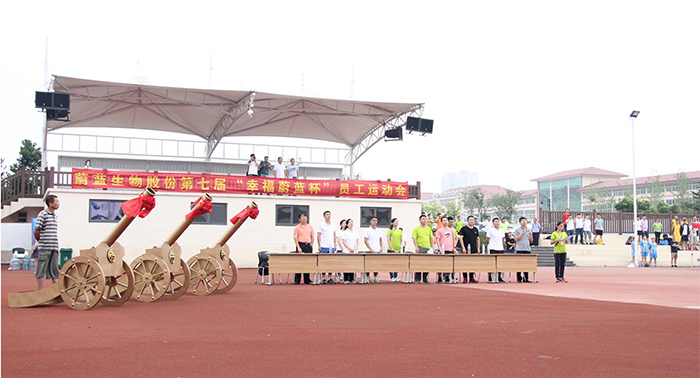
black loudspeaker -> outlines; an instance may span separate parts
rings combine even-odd
[[[48,120],[50,120],[63,119],[68,117],[69,112],[70,111],[66,110],[46,109],[46,116]]]
[[[389,129],[385,131],[385,136],[387,139],[398,140],[402,140],[402,130],[401,127],[393,129]]]
[[[419,132],[425,134],[432,134],[433,128],[433,120],[413,117],[407,117],[406,126],[406,130],[410,132]]]
[[[35,92],[35,107],[45,109],[70,109],[70,93],[52,92]]]
[[[432,134],[433,130],[433,120],[429,119],[422,119],[420,123],[420,132],[428,134]]]
[[[420,122],[420,118],[411,117],[407,117],[406,126],[406,130],[409,131],[419,131]]]

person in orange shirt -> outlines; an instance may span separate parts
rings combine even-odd
[[[313,251],[314,235],[312,226],[307,223],[307,215],[303,211],[299,216],[299,224],[294,229],[293,234],[297,253],[312,253]],[[301,284],[301,273],[296,273],[294,284]],[[304,273],[304,284],[311,284],[309,273]]]

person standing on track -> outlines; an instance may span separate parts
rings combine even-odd
[[[475,227],[476,219],[474,216],[470,215],[467,219],[467,225],[463,227],[459,232],[461,237],[460,242],[463,253],[468,254],[480,254],[480,237],[478,228]],[[469,272],[469,281],[468,281],[466,271],[463,275],[463,283],[471,282],[474,283],[478,283],[478,280],[474,276],[474,272]]]
[[[59,277],[59,261],[58,254],[59,250],[58,233],[58,227],[56,211],[60,206],[59,198],[55,195],[48,195],[45,200],[47,207],[38,214],[34,230],[34,237],[38,244],[38,259],[35,274],[37,281],[37,287],[40,291],[43,286],[44,278],[51,279],[54,284]]]
[[[383,240],[382,236],[380,232],[377,228],[378,221],[377,217],[372,217],[370,220],[370,226],[365,232],[364,242],[368,249],[369,253],[382,253],[384,248],[383,247]],[[374,283],[378,284],[380,283],[379,274],[378,272],[374,272],[373,275],[374,279]],[[369,272],[367,272],[366,283],[369,283]]]
[[[398,227],[399,223],[398,218],[392,218],[389,229],[387,233],[387,239],[388,253],[402,253],[403,237],[403,231]],[[390,280],[393,282],[399,282],[398,272],[390,272]]]
[[[489,229],[486,235],[486,241],[488,248],[489,254],[502,254],[505,252],[504,247],[505,235],[504,231],[500,228],[500,220],[496,216],[493,220],[493,227]],[[493,277],[493,274],[489,273],[489,282],[493,283],[498,282],[505,282],[503,278],[503,273],[500,274],[499,277]]]
[[[447,216],[443,216],[441,224],[444,226],[436,231],[435,236],[438,242],[438,244],[443,254],[454,254],[454,244],[455,238],[453,229],[449,227],[449,220]],[[444,272],[440,274],[438,278],[444,277],[445,283],[455,283],[454,281],[453,272]],[[438,279],[439,284],[442,280]]]
[[[660,219],[657,218],[655,223],[652,225],[652,229],[654,233],[656,242],[659,242],[661,239],[661,233],[663,229],[663,226],[660,220]]]
[[[412,234],[412,238],[416,253],[420,253],[427,254],[428,252],[433,250],[435,241],[432,231],[427,224],[427,218],[424,214],[419,217],[420,225],[414,228]],[[419,283],[422,282],[426,284],[428,283],[428,272],[415,272],[415,282]]]
[[[312,226],[307,223],[307,214],[303,212],[298,216],[299,223],[295,228],[293,232],[297,253],[313,253],[314,234]],[[302,275],[296,272],[294,284],[300,284]],[[312,284],[308,273],[304,273],[304,284]]]
[[[346,222],[347,229],[342,233],[342,241],[344,248],[343,247],[344,252],[349,253],[357,253],[359,244],[359,237],[358,233],[354,229],[354,223],[352,219],[348,219]],[[347,273],[344,279],[346,284],[351,283],[356,284],[355,272]]]
[[[527,218],[523,217],[519,218],[520,226],[521,227],[517,227],[514,231],[516,245],[515,248],[516,254],[531,254],[531,244],[533,241],[533,233],[528,230],[527,225]],[[520,282],[529,283],[529,272],[523,272],[521,276],[521,272],[517,272],[517,281]]]
[[[566,246],[569,242],[570,238],[564,230],[564,225],[562,221],[556,223],[556,231],[552,233],[550,243],[554,245],[555,269],[555,275],[557,283],[561,282],[565,283],[567,282],[564,277],[564,273],[566,258]]]
[[[337,236],[336,238],[336,227],[331,221],[331,212],[327,209],[323,214],[324,220],[319,224],[317,233],[318,249],[319,253],[335,253]],[[323,274],[323,284],[329,283],[330,284],[334,284],[332,273],[329,272],[327,281],[325,271]]]
[[[597,217],[594,221],[594,229],[595,233],[594,237],[593,244],[596,244],[596,239],[600,236],[601,244],[605,244],[603,242],[603,222],[602,215],[597,213]]]

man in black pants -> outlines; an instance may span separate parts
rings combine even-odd
[[[299,223],[294,230],[294,238],[296,246],[296,253],[313,253],[313,247],[314,235],[312,226],[307,223],[307,215],[303,211],[299,216]],[[311,284],[309,273],[304,273],[303,275],[305,284]],[[295,284],[300,284],[302,273],[295,273]]]
[[[517,254],[531,254],[531,248],[530,246],[533,241],[533,235],[527,227],[527,220],[525,217],[521,217],[519,221],[520,223],[520,227],[516,228],[514,232],[516,244],[515,248]],[[521,276],[521,272],[517,272],[517,281],[526,283],[530,282],[529,279],[529,272],[523,272]],[[522,275],[524,275],[524,281],[522,276]]]
[[[476,218],[470,214],[467,219],[467,223],[459,232],[460,237],[459,240],[463,253],[476,254],[480,253],[479,248],[480,240],[478,228],[475,227]],[[463,283],[471,282],[474,283],[478,283],[478,280],[474,276],[474,272],[469,272],[469,280],[467,277],[467,273],[463,272]]]

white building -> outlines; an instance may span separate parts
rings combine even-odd
[[[444,175],[441,179],[441,190],[444,192],[448,190],[452,189],[475,186],[478,185],[478,172],[471,172],[462,170],[455,172],[450,172]]]

